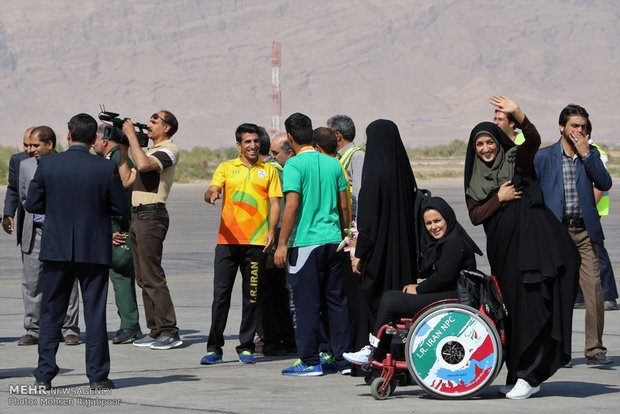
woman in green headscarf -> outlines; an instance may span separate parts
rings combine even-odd
[[[509,398],[518,399],[527,398],[540,390],[539,385],[553,374],[557,369],[571,360],[571,339],[572,309],[578,280],[579,254],[567,231],[545,206],[541,189],[533,167],[533,161],[540,144],[540,135],[515,102],[503,96],[493,96],[490,101],[499,111],[513,115],[524,134],[525,142],[517,147],[498,126],[490,122],[479,123],[471,132],[466,156],[464,185],[468,210],[473,225],[483,224],[487,237],[487,255],[493,274],[497,276],[508,313],[506,328],[506,365],[508,369],[506,384],[500,391]]]

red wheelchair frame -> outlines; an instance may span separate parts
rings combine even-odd
[[[478,394],[490,384],[500,371],[502,363],[502,349],[501,340],[493,322],[485,315],[473,308],[459,304],[458,299],[448,299],[435,302],[422,309],[412,318],[403,318],[397,323],[382,325],[376,337],[380,339],[384,334],[398,335],[404,340],[406,360],[397,359],[390,352],[381,360],[370,360],[363,367],[381,370],[381,376],[374,379],[371,384],[371,393],[375,399],[384,400],[393,393],[396,387],[395,375],[402,370],[408,370],[416,382],[429,394],[437,398],[450,399],[470,398]],[[459,332],[472,337],[480,333],[487,336],[483,343],[478,342],[481,347],[485,346],[486,351],[490,351],[489,358],[485,359],[486,366],[481,367],[480,357],[482,353],[473,348],[468,338],[446,334],[441,349],[435,349],[421,358],[432,359],[437,364],[432,372],[449,372],[454,367],[465,368],[461,372],[459,379],[446,381],[440,380],[434,377],[429,381],[422,377],[415,366],[416,361],[423,361],[412,356],[411,348],[414,342],[421,342],[414,336],[422,329],[429,329],[425,324],[438,316],[443,310],[446,315],[459,314],[464,321],[468,318],[467,326],[457,328]],[[423,363],[425,373],[430,372],[427,361]],[[471,380],[473,382],[470,387],[465,381]],[[442,331],[438,330],[438,337]]]

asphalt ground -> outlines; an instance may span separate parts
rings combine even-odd
[[[584,310],[575,310],[573,328],[573,368],[560,370],[543,385],[541,392],[526,400],[508,400],[496,393],[506,377],[504,368],[493,383],[479,396],[470,400],[439,400],[431,398],[418,386],[399,387],[389,399],[377,402],[370,394],[370,389],[361,378],[333,374],[320,377],[283,377],[280,371],[295,362],[296,357],[258,357],[255,365],[240,365],[234,350],[240,319],[240,284],[236,283],[225,336],[224,363],[204,367],[198,363],[204,354],[210,321],[210,307],[212,298],[213,260],[221,206],[212,207],[202,200],[206,185],[175,185],[169,199],[170,229],[165,242],[163,263],[176,310],[183,345],[176,349],[161,351],[127,345],[111,345],[111,377],[118,387],[105,394],[89,394],[84,364],[84,345],[70,347],[60,343],[58,355],[59,374],[53,382],[57,394],[38,395],[18,387],[33,384],[32,374],[37,362],[37,346],[17,347],[17,341],[22,335],[23,304],[21,294],[21,259],[14,237],[0,233],[0,412],[33,412],[42,413],[113,412],[185,413],[194,412],[233,413],[314,413],[373,412],[466,412],[487,413],[510,412],[618,412],[620,405],[620,311],[607,311],[604,342],[615,363],[605,367],[587,366],[583,356],[584,334]],[[461,180],[419,182],[420,187],[430,189],[435,195],[444,197],[454,208],[461,223],[484,251],[485,239],[482,227],[473,227],[467,217]],[[620,192],[611,192],[611,215],[603,219],[609,253],[615,267],[620,273]],[[107,318],[109,337],[118,329],[119,321],[114,304],[113,289],[109,289]],[[488,264],[484,257],[479,262],[480,270],[488,271]],[[140,296],[141,325],[145,328]],[[87,334],[83,331],[79,338],[84,341]],[[0,192],[0,200],[4,199],[4,187]],[[84,331],[83,317],[79,324]]]

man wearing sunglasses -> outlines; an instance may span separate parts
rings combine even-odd
[[[128,163],[128,148],[122,144],[119,171],[125,188],[133,186],[132,199],[132,220],[130,234],[133,250],[133,260],[136,280],[142,291],[147,326],[150,330],[149,334],[133,342],[135,346],[156,349],[169,349],[180,346],[182,342],[179,337],[174,307],[166,281],[165,273],[161,265],[163,244],[169,225],[169,217],[166,208],[166,201],[173,182],[175,167],[179,158],[179,148],[170,140],[178,128],[177,118],[170,111],[160,111],[152,115],[147,127],[149,139],[153,141],[153,146],[145,152],[140,147],[132,120],[127,120],[123,126],[123,131],[127,137],[135,167],[131,170]]]

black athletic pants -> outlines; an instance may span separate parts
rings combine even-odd
[[[254,352],[255,348],[253,340],[258,318],[258,286],[259,280],[264,270],[264,259],[263,246],[247,245],[228,245],[218,244],[215,249],[213,302],[212,307],[212,320],[207,345],[207,352],[216,352],[222,355],[224,343],[224,331],[227,321],[231,300],[232,291],[238,268],[242,275],[242,315],[239,333],[239,344],[236,348],[237,353],[244,351]]]

